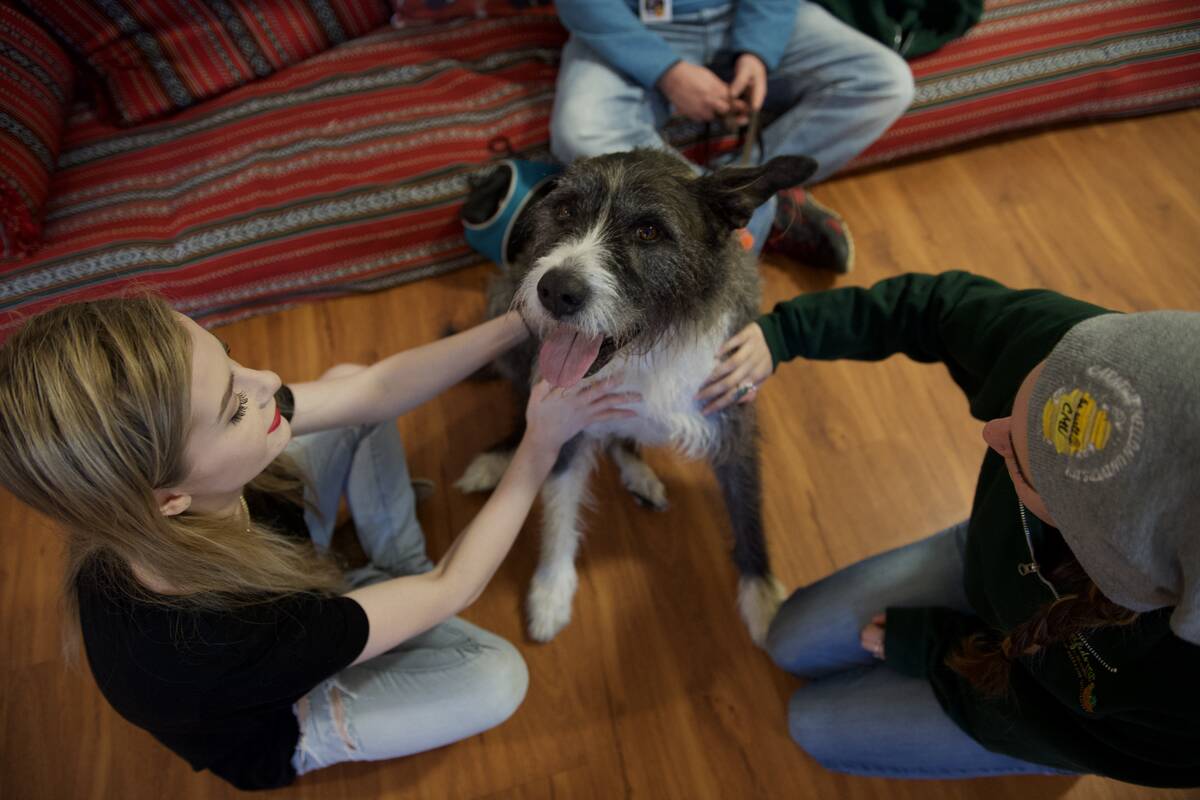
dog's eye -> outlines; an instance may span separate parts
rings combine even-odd
[[[655,241],[659,236],[659,231],[654,225],[641,225],[636,229],[636,233],[639,239],[643,241]]]
[[[561,204],[556,211],[556,216],[559,221],[565,221],[570,220],[573,214],[571,207],[566,204]]]

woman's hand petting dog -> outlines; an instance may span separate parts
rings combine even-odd
[[[594,423],[637,416],[636,411],[622,406],[639,403],[643,397],[636,392],[616,393],[611,391],[620,384],[621,377],[612,377],[581,388],[557,389],[543,379],[532,389],[526,412],[527,431],[526,436],[535,447],[548,454],[556,455],[563,445],[586,427]]]
[[[752,402],[757,396],[758,387],[773,374],[773,360],[761,327],[753,322],[726,341],[717,355],[718,365],[697,396],[698,401],[705,404],[701,412],[707,415],[733,404]]]
[[[885,656],[884,648],[886,616],[882,613],[874,616],[870,624],[864,627],[860,634],[860,642],[863,648],[879,660],[884,660]]]

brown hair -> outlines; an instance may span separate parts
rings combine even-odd
[[[146,296],[62,305],[31,319],[0,348],[0,482],[21,500],[60,524],[68,540],[64,585],[68,621],[68,650],[76,643],[79,614],[77,580],[84,568],[98,568],[106,587],[119,588],[145,601],[182,608],[226,609],[261,600],[264,595],[294,592],[333,592],[343,588],[341,570],[311,547],[255,522],[248,536],[244,520],[190,512],[171,517],[162,515],[153,490],[179,484],[186,476],[185,450],[190,414],[191,338],[162,298]],[[249,487],[302,503],[303,483],[291,460],[280,456]],[[132,577],[131,564],[137,564],[173,587],[170,595],[152,593]]]
[[[1053,585],[1069,590],[1057,599],[1044,605],[1027,620],[1015,626],[1004,635],[997,633],[976,633],[963,638],[945,659],[945,663],[983,693],[992,696],[1002,695],[1009,690],[1011,670],[1014,660],[1021,655],[1031,655],[1053,644],[1069,641],[1077,635],[1099,628],[1132,624],[1138,617],[1137,613],[1116,604],[1103,595],[1075,559],[1069,557],[1046,576]]]

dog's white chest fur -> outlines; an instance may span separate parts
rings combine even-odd
[[[717,441],[717,422],[702,415],[696,395],[716,366],[715,356],[728,334],[728,318],[723,318],[707,332],[680,340],[669,336],[648,353],[631,355],[619,353],[593,377],[598,380],[613,375],[623,375],[621,390],[641,392],[643,399],[637,407],[638,417],[597,424],[589,427],[587,433],[596,437],[613,436],[627,437],[646,444],[671,444],[687,457],[696,458],[703,456]]]

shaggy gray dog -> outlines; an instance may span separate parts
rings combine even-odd
[[[620,374],[623,389],[643,394],[637,417],[593,425],[566,445],[542,491],[544,528],[541,558],[527,598],[528,630],[535,640],[548,641],[569,622],[577,578],[574,562],[580,536],[579,511],[598,448],[605,448],[618,465],[623,483],[642,504],[659,509],[667,507],[664,486],[639,455],[637,446],[670,444],[687,456],[708,458],[722,489],[733,530],[733,560],[740,573],[738,604],[751,636],[760,646],[783,593],[771,573],[762,528],[757,430],[753,405],[734,405],[706,418],[693,398],[714,367],[719,346],[759,314],[759,280],[756,261],[743,249],[738,233],[756,208],[779,190],[802,183],[817,167],[805,157],[779,157],[759,167],[725,168],[701,177],[676,157],[661,151],[645,149],[577,161],[558,178],[556,186],[531,209],[525,225],[525,243],[516,268],[493,283],[490,302],[492,315],[517,307],[534,335],[529,344],[506,355],[496,367],[524,393],[539,378],[563,388]],[[464,491],[488,491],[498,483],[521,431],[504,444],[477,457],[457,484]]]

